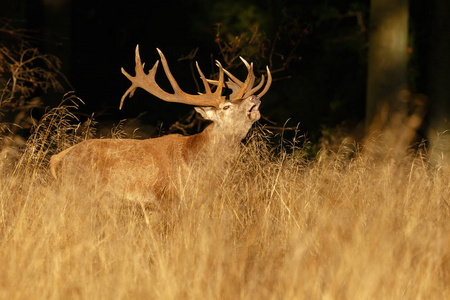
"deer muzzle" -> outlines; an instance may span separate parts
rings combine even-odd
[[[250,99],[250,105],[251,105],[247,112],[247,114],[250,120],[253,122],[257,121],[260,117],[259,107],[261,103],[260,98],[256,96],[251,96]]]
[[[248,115],[252,114],[253,113],[259,112],[259,107],[261,103],[260,98],[255,96],[251,96],[250,101],[252,105],[248,111]]]

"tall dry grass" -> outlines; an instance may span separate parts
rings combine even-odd
[[[450,169],[443,167],[436,169],[428,167],[426,151],[392,148],[381,139],[373,140],[365,146],[350,149],[344,144],[337,153],[322,155],[320,159],[306,160],[302,149],[275,152],[259,134],[254,135],[245,146],[238,162],[226,175],[222,182],[210,190],[202,190],[202,182],[191,181],[182,198],[159,216],[158,221],[148,224],[145,217],[153,213],[111,198],[99,189],[83,190],[67,183],[60,187],[50,177],[46,169],[46,160],[40,157],[52,145],[61,145],[61,137],[74,132],[63,122],[64,116],[46,121],[30,139],[21,161],[34,163],[8,164],[2,161],[0,184],[0,299],[445,299],[450,297]]]

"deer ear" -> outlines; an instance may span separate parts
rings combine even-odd
[[[199,113],[204,119],[210,120],[213,120],[214,116],[214,110],[216,110],[212,107],[194,107],[194,108],[198,114]]]

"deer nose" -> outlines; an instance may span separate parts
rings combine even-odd
[[[250,101],[254,103],[255,104],[260,104],[261,102],[260,97],[259,97],[252,95],[250,99]]]

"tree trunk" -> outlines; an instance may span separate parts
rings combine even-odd
[[[435,0],[432,16],[431,37],[428,65],[428,86],[429,90],[428,95],[430,99],[429,126],[427,134],[429,142],[430,154],[431,163],[436,166],[448,165],[450,162],[450,126],[449,122],[450,118],[450,20],[447,15],[450,10],[450,1],[446,0]]]
[[[366,107],[366,129],[368,134],[374,130],[381,130],[386,124],[390,116],[398,111],[402,111],[404,103],[399,100],[399,92],[407,87],[407,70],[408,24],[408,15],[409,13],[407,0],[372,0],[370,10],[370,32]]]

